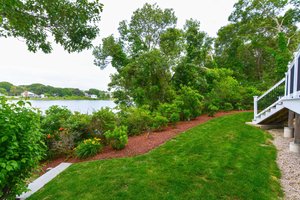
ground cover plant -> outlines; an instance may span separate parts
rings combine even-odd
[[[163,145],[147,154],[140,156],[129,158],[104,160],[74,164],[64,172],[31,197],[30,200],[39,199],[152,199],[278,199],[283,196],[279,182],[280,173],[275,161],[276,157],[276,149],[270,142],[270,136],[263,131],[245,124],[245,121],[249,121],[252,117],[252,113],[242,113],[214,119],[187,131]]]

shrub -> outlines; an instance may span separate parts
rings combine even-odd
[[[169,119],[169,123],[170,121],[173,125],[177,125],[176,124],[180,119],[180,114],[178,113],[172,113]]]
[[[231,103],[224,103],[224,110],[227,111],[233,110],[233,107]]]
[[[105,137],[113,149],[119,150],[125,148],[126,144],[128,143],[127,128],[128,127],[122,126],[118,127],[117,127],[112,131],[108,131],[105,133]]]
[[[74,115],[70,116],[65,123],[65,127],[68,128],[74,137],[74,141],[75,143],[87,138],[90,137],[90,134],[92,131],[90,127],[91,123],[91,116],[86,114],[82,114],[78,112],[75,112]]]
[[[75,149],[76,156],[82,159],[83,158],[85,158],[96,155],[97,153],[101,151],[103,146],[102,145],[100,142],[101,139],[97,138],[93,138],[91,139],[87,139],[80,143]]]
[[[240,103],[237,103],[235,106],[236,109],[239,110],[244,110],[244,106]]]
[[[263,93],[261,92],[254,87],[252,86],[246,86],[241,89],[241,94],[242,100],[238,103],[241,103],[242,108],[245,109],[253,109],[253,96],[259,96]],[[237,105],[236,107],[238,109],[239,109]],[[280,96],[279,94],[278,96]]]
[[[208,116],[213,117],[215,114],[219,109],[218,107],[212,104],[211,103],[208,107]]]
[[[156,113],[154,117],[153,115],[152,124],[152,130],[157,131],[157,130],[159,131],[163,130],[163,128],[167,126],[169,121],[166,117],[159,115],[161,114]]]
[[[77,132],[71,132],[69,129],[60,127],[62,128],[60,128],[52,134],[47,134],[46,137],[47,138],[46,140],[48,148],[48,158],[52,159],[63,155],[70,155],[73,151],[74,146],[75,148],[76,141],[75,143],[76,138],[79,138],[79,133]]]
[[[175,101],[176,106],[179,108],[180,112],[180,118],[183,120],[188,120],[193,119],[200,115],[201,114],[203,105],[202,104],[203,96],[200,95],[197,91],[192,89],[192,88],[185,86],[183,86],[179,91]]]
[[[43,132],[47,134],[51,134],[58,130],[59,128],[64,126],[65,123],[72,114],[72,112],[66,108],[65,107],[61,107],[54,105],[56,106],[51,106],[50,108],[45,111],[45,115],[42,119],[41,126],[43,130]]]
[[[237,102],[241,102],[242,97],[241,92],[241,87],[237,80],[230,76],[226,77],[225,77],[222,79],[217,81],[216,79],[213,84],[213,88],[211,96],[215,98],[216,99],[220,100],[223,102],[227,102],[233,104],[233,105],[237,103]]]
[[[135,135],[143,133],[145,131],[149,131],[151,128],[152,123],[152,119],[151,112],[146,108],[148,107],[142,107],[138,108],[134,107],[129,107],[131,108],[124,109],[119,113],[121,124],[122,125],[127,126],[128,130],[128,135]]]
[[[0,98],[0,189],[0,199],[15,199],[16,195],[20,194],[26,190],[26,184],[25,180],[30,177],[31,173],[37,166],[44,153],[45,146],[42,141],[42,134],[40,130],[40,115],[32,108],[27,106],[25,102],[20,101],[16,104],[8,104],[4,98]]]
[[[102,108],[98,111],[93,113],[90,127],[92,131],[93,129],[93,134],[97,134],[95,135],[99,137],[104,137],[103,135],[106,131],[111,130],[113,130],[116,125],[116,117],[115,115],[110,108]]]
[[[159,105],[157,111],[163,116],[168,119],[168,121],[174,125],[180,120],[180,111],[176,104],[175,104],[164,103]]]

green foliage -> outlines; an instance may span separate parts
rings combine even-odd
[[[160,35],[160,41],[159,45],[162,53],[170,59],[174,59],[174,61],[176,61],[180,55],[180,54],[182,51],[182,47],[184,42],[183,39],[183,33],[181,30],[174,28],[168,28],[167,30]]]
[[[176,55],[180,55],[180,49],[181,31],[175,29],[176,21],[177,20],[172,9],[160,9],[156,4],[152,5],[146,3],[142,8],[136,10],[133,14],[129,23],[125,21],[120,22],[119,28],[120,38],[115,38],[111,36],[104,38],[101,45],[95,48],[93,53],[95,57],[94,63],[102,69],[106,67],[110,62],[117,71],[112,77],[111,83],[109,85],[113,91],[113,96],[118,104],[129,106],[136,105],[138,106],[149,105],[151,110],[155,109],[160,102],[169,102],[173,97],[174,92],[170,84],[171,78],[171,67],[174,62]]]
[[[252,86],[244,86],[246,87],[242,87],[240,91],[240,94],[242,98],[240,102],[236,104],[236,108],[240,110],[241,109],[253,109],[253,97],[255,96],[259,96],[263,93],[256,88]],[[241,106],[238,106],[239,105]]]
[[[93,133],[97,135],[99,137],[103,137],[103,134],[107,131],[112,130],[115,128],[116,124],[116,117],[112,110],[110,108],[106,107],[107,108],[102,108],[98,111],[93,113],[92,116],[90,127],[93,131]]]
[[[73,139],[75,139],[75,142],[77,142],[89,136],[88,134],[91,132],[91,126],[90,128],[92,118],[91,116],[86,114],[82,114],[78,112],[75,112],[74,114],[69,117],[66,121],[64,126],[70,130],[70,131],[74,133],[72,134],[77,136]]]
[[[231,76],[233,72],[230,70],[222,68],[219,68],[215,69],[211,69],[207,70],[206,75],[208,82],[210,86],[210,92],[206,95],[206,99],[205,100],[207,105],[212,103],[213,104],[221,108],[226,110],[224,104],[226,103],[230,103],[231,105],[235,105],[239,102],[242,102],[242,93],[243,87],[239,84],[237,80]],[[244,102],[247,104],[251,103],[253,100],[253,96],[251,102]]]
[[[208,112],[208,116],[213,117],[215,114],[219,109],[218,107],[212,104],[208,105],[208,109],[207,107]]]
[[[124,126],[120,126],[118,127],[114,127],[116,128],[112,131],[108,131],[105,133],[105,137],[113,149],[120,150],[124,148],[128,142],[127,129],[128,128]]]
[[[208,87],[207,81],[205,77],[205,69],[195,64],[189,63],[190,60],[186,59],[183,60],[183,61],[178,64],[175,68],[174,72],[175,72],[172,78],[172,83],[174,87],[178,90],[183,86],[187,86],[192,88],[200,92],[206,92],[206,91]]]
[[[281,0],[239,0],[234,6],[234,10],[228,19],[232,22],[218,31],[218,36],[215,43],[216,55],[215,55],[217,66],[232,69],[238,80],[250,85],[257,85],[260,89],[265,90],[284,77],[284,73],[287,69],[287,64],[291,58],[292,52],[296,49],[300,39],[300,35],[298,23],[300,22],[299,13],[299,9],[293,1]],[[264,85],[260,83],[265,82]]]
[[[5,89],[7,93],[11,90],[9,89],[14,85],[8,82],[0,82],[0,88],[1,88]]]
[[[5,99],[0,97],[0,199],[12,199],[26,190],[26,179],[30,177],[31,173],[43,156],[45,147],[42,141],[42,135],[40,129],[40,117],[37,111],[26,105],[27,103],[20,101],[16,104],[8,103]]]
[[[127,89],[126,91],[129,96],[133,98],[133,100],[138,106],[149,105],[151,110],[155,109],[159,103],[164,102],[170,101],[173,96],[173,92],[171,87],[169,83],[171,79],[171,73],[168,68],[168,63],[164,56],[163,56],[159,51],[156,50],[142,54],[133,61],[124,67],[120,73],[119,78],[125,79],[123,81],[124,85]],[[119,86],[118,80],[114,87],[118,88]],[[117,97],[115,91],[113,95],[119,99],[122,97]],[[112,86],[113,82],[109,85]]]
[[[203,103],[202,104],[203,97],[197,91],[192,89],[192,88],[185,86],[183,86],[178,92],[175,101],[176,106],[179,108],[180,112],[180,118],[183,120],[188,120],[193,119],[200,115],[202,111]]]
[[[145,131],[149,131],[151,129],[152,123],[152,118],[151,113],[148,109],[147,107],[139,107],[141,108],[134,107],[130,107],[126,109],[124,109],[119,113],[120,123],[128,128],[128,135],[136,135],[141,134]]]
[[[152,119],[152,130],[157,131],[162,131],[164,128],[165,127],[168,125],[169,120],[165,117],[163,116],[159,113],[155,113],[155,114]]]
[[[161,115],[168,119],[168,121],[174,125],[180,120],[180,110],[175,103],[169,104],[171,103],[162,103],[164,104],[160,104],[157,110]]]
[[[66,122],[72,114],[72,112],[65,107],[60,107],[56,105],[50,107],[45,111],[45,115],[43,118],[41,123],[41,127],[44,133],[47,134],[52,134],[56,131],[57,131],[62,127],[64,126]]]
[[[102,10],[103,5],[97,0],[91,1],[76,1],[64,0],[36,1],[26,0],[24,1],[17,0],[15,1],[4,1],[0,3],[0,37],[20,37],[24,38],[29,50],[35,52],[39,49],[46,53],[51,52],[52,48],[47,35],[53,35],[55,42],[61,45],[69,52],[80,51],[87,48],[90,48],[92,45],[91,41],[96,38],[99,31],[97,24],[100,20],[100,13]]]
[[[119,30],[122,40],[127,40],[131,49],[131,53],[135,55],[141,52],[146,51],[153,50],[154,48],[158,48],[160,41],[160,36],[170,28],[174,28],[176,24],[177,19],[172,9],[164,9],[159,8],[156,4],[151,5],[151,4],[146,3],[143,7],[134,11],[129,24],[125,21],[120,22]]]
[[[187,20],[184,26],[184,30],[185,44],[186,58],[185,58],[188,62],[202,67],[206,65],[207,63],[208,54],[210,53],[213,40],[213,39],[208,36],[205,32],[201,31],[200,30],[200,22],[192,19],[188,20]]]
[[[95,155],[101,151],[103,147],[101,143],[99,138],[93,138],[91,139],[87,139],[80,143],[75,149],[76,156],[82,159],[85,158],[90,157]]]
[[[0,96],[3,95],[7,95],[8,94],[6,90],[4,88],[0,88]]]
[[[231,103],[225,102],[224,105],[224,109],[225,111],[229,111],[233,110],[233,107]]]

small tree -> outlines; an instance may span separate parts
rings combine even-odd
[[[42,135],[40,131],[40,118],[39,114],[25,104],[25,102],[21,101],[16,104],[8,104],[4,98],[0,98],[0,189],[0,200],[9,199],[14,199],[16,195],[20,194],[26,190],[26,179],[30,177],[32,170],[37,166],[39,161],[42,157],[44,152],[44,145],[42,141]]]

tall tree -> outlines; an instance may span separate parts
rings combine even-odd
[[[52,48],[49,39],[50,34],[52,35],[56,43],[61,45],[69,52],[80,51],[86,48],[90,48],[92,45],[91,41],[97,36],[99,29],[96,24],[100,19],[100,13],[102,10],[103,5],[97,0],[90,1],[84,0],[4,0],[0,0],[0,37],[18,37],[25,39],[27,45],[29,50],[35,52],[40,49],[44,52],[47,53],[51,52]]]
[[[183,42],[184,55],[181,59],[179,64],[174,68],[174,74],[172,78],[172,83],[178,91],[182,86],[188,86],[202,93],[206,91],[207,85],[204,72],[207,66],[211,61],[210,54],[211,56],[212,45],[213,39],[209,37],[206,33],[200,30],[200,22],[195,20],[190,19],[186,21],[183,31],[183,38],[184,44]]]
[[[103,69],[111,63],[113,67],[117,69],[117,73],[112,76],[112,80],[109,85],[113,92],[113,96],[117,99],[117,103],[123,103],[127,105],[133,103],[140,105],[148,104],[152,108],[158,105],[157,102],[164,102],[169,100],[172,93],[170,87],[171,71],[171,67],[174,63],[171,58],[180,53],[180,45],[181,32],[175,28],[177,19],[172,9],[161,10],[156,4],[152,5],[146,3],[142,8],[136,10],[133,14],[129,23],[125,21],[120,22],[119,30],[120,38],[115,38],[111,36],[104,38],[101,45],[95,48],[94,53],[96,65]]]
[[[292,54],[296,47],[300,39],[297,24],[299,21],[299,10],[297,6],[298,1],[284,0],[239,0],[234,7],[235,9],[228,19],[233,23],[219,30],[216,43],[217,60],[220,67],[226,67],[233,68],[237,76],[244,73],[244,78],[254,82],[261,81],[266,81],[270,84],[283,77]]]

